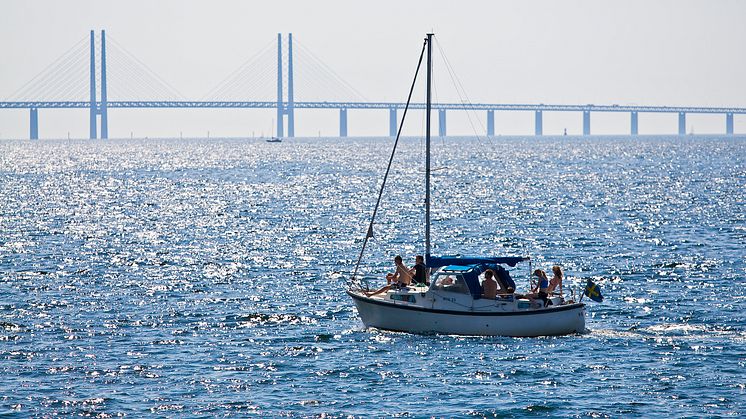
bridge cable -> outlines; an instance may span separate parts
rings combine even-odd
[[[74,71],[74,69],[85,61],[85,57],[72,57],[55,68],[55,72],[47,78],[32,86],[33,88],[24,93],[28,95],[33,95],[40,98],[45,96],[51,99],[58,98],[64,100],[67,93],[70,89],[70,85],[74,83],[80,84],[81,80],[85,79],[84,75],[79,75],[80,71]]]
[[[330,67],[326,64],[301,42],[294,38],[294,43],[297,44],[296,52],[300,61],[308,66],[308,69],[315,78],[311,78],[310,81],[314,82],[323,89],[333,90],[343,98],[347,95],[352,99],[360,101],[368,101],[366,97],[340,76]],[[303,86],[302,82],[297,85]]]
[[[349,283],[350,289],[355,282],[360,263],[364,253],[368,240],[373,237],[373,227],[376,215],[379,208],[384,190],[390,171],[396,150],[404,124],[411,99],[424,54],[427,44],[427,39],[425,39],[412,83],[397,134],[391,154],[389,159],[388,164],[380,189],[373,213],[372,214],[367,232],[352,276]]]
[[[110,98],[116,98],[118,94],[122,91],[129,93],[130,97],[125,99],[133,100],[154,98],[152,99],[181,99],[180,93],[176,91],[171,91],[168,86],[164,86],[155,78],[139,67],[125,56],[118,56],[118,52],[115,48],[111,48],[109,78],[110,92],[109,94]]]
[[[79,71],[70,71],[84,60],[76,55],[83,55],[81,54],[76,54],[68,57],[61,61],[41,78],[37,79],[35,83],[27,86],[24,90],[17,93],[16,96],[30,98],[38,100],[40,97],[55,98],[59,90],[64,89],[66,84],[71,82],[73,78],[78,76]],[[50,92],[51,88],[56,89]]]
[[[144,99],[155,94],[155,99],[161,96],[166,99],[181,99],[180,93],[172,90],[158,80],[157,76],[138,66],[137,63],[128,58],[124,52],[112,46],[109,61],[111,64],[109,74],[109,83],[111,87],[110,97],[116,98],[121,89],[129,93],[131,100]]]
[[[233,71],[205,94],[202,100],[209,100],[222,101],[228,99],[245,99],[241,97],[230,96],[230,94],[240,90],[247,89],[247,84],[253,89],[257,78],[261,78],[264,86],[264,81],[268,75],[272,73],[272,66],[266,64],[267,58],[272,56],[274,40],[263,45],[260,51],[250,57],[242,63]]]
[[[219,101],[226,100],[236,100],[241,101],[249,99],[267,99],[276,100],[275,92],[273,88],[269,93],[265,90],[272,85],[273,76],[274,72],[267,66],[259,66],[257,62],[253,67],[246,67],[239,75],[228,82],[210,94],[210,99]]]
[[[118,52],[121,52],[125,58],[129,58],[130,63],[129,64],[142,72],[146,77],[152,79],[148,82],[155,86],[158,86],[171,96],[173,98],[184,100],[185,96],[161,77],[147,65],[136,57],[136,56],[128,51],[123,45],[116,41],[113,37],[109,36],[108,39]],[[128,60],[122,60],[126,62]]]
[[[266,65],[263,66],[258,62],[245,68],[235,77],[216,90],[210,95],[212,100],[243,100],[252,99],[256,100],[260,98],[276,100],[276,92],[273,87],[273,76],[274,72],[271,67]]]
[[[55,66],[59,66],[62,61],[70,60],[71,56],[77,55],[77,50],[84,46],[88,36],[85,36],[78,41],[66,51],[58,57],[52,62],[9,96],[9,98],[14,99],[22,97],[20,93],[26,93],[38,79],[48,76],[51,69],[55,68]]]
[[[259,61],[259,58],[264,56],[270,48],[275,41],[271,41],[266,44],[261,48],[259,52],[253,55],[246,60],[242,63],[232,72],[227,76],[205,95],[204,94],[204,98],[210,97],[215,91],[219,91],[224,87],[227,82],[233,81],[251,65],[255,64],[255,62]]]

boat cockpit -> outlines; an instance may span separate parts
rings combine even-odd
[[[462,307],[468,306],[475,309],[505,305],[509,305],[514,309],[535,309],[542,308],[541,302],[527,296],[515,293],[516,285],[508,270],[496,263],[474,263],[466,265],[450,265],[442,266],[431,273],[428,284],[415,284],[404,287],[393,287],[386,292],[370,297],[376,299],[387,300],[392,303],[410,305],[420,305],[427,301],[429,306],[433,308],[440,306],[455,305]],[[499,288],[495,298],[488,298],[484,296],[483,284],[485,280],[485,273],[488,269],[492,271]],[[558,295],[550,296],[551,305],[560,305],[565,304],[564,298]]]

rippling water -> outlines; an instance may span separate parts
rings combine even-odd
[[[411,335],[363,329],[343,284],[359,249],[390,149],[391,139],[311,139],[272,144],[250,140],[149,140],[1,142],[0,157],[0,414],[27,416],[62,414],[127,415],[406,416],[742,416],[746,414],[746,292],[746,140],[739,138],[540,138],[447,139],[434,143],[434,253],[532,255],[535,268],[562,264],[572,284],[597,279],[606,298],[603,304],[590,303],[586,335],[530,339]],[[366,273],[385,273],[394,254],[402,254],[410,265],[422,246],[422,141],[408,138],[401,147],[364,269]],[[513,271],[520,285],[526,286],[528,266]]]

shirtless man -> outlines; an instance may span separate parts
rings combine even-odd
[[[498,286],[496,281],[494,278],[494,272],[489,268],[484,274],[485,278],[482,284],[483,290],[483,298],[495,299],[497,294],[497,290]]]
[[[373,296],[387,291],[395,287],[400,288],[410,285],[412,278],[412,271],[404,265],[401,256],[397,255],[394,260],[396,268],[394,273],[390,273],[386,275],[387,285],[371,293],[366,293],[367,296]]]
[[[400,286],[405,286],[410,284],[412,279],[412,271],[403,264],[403,260],[401,256],[397,255],[394,259],[395,265],[395,272],[387,274],[387,284],[400,284]]]

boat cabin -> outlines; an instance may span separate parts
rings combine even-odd
[[[477,299],[481,297],[482,291],[479,276],[486,270],[480,265],[458,266],[460,265],[450,265],[444,267],[435,273],[431,279],[431,290],[438,291],[461,294],[471,294],[473,298]]]
[[[470,294],[475,299],[481,299],[483,292],[482,283],[484,279],[483,273],[491,269],[495,274],[495,279],[503,292],[508,289],[514,291],[516,286],[508,271],[501,266],[496,264],[473,264],[469,265],[450,265],[443,267],[435,273],[431,279],[431,290],[438,291],[442,291],[466,294]]]

